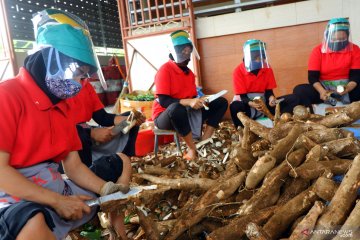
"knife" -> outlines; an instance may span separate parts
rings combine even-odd
[[[284,98],[279,98],[281,99],[276,99],[272,101],[272,104],[278,104],[285,100]]]
[[[228,92],[227,90],[223,90],[215,94],[211,95],[210,95],[206,98],[206,102],[209,103],[218,98],[224,95]]]
[[[116,125],[114,126],[111,131],[111,134],[114,136],[118,135],[119,133],[123,131],[126,127],[130,125],[130,122],[126,120],[121,121],[118,125]]]
[[[100,205],[109,201],[119,200],[123,199],[127,199],[128,197],[137,195],[139,193],[143,190],[152,190],[157,188],[157,185],[152,185],[148,186],[142,186],[134,187],[130,188],[130,189],[128,193],[122,193],[121,191],[104,196],[89,200],[85,201],[86,204],[90,207],[96,206]]]
[[[220,97],[224,95],[228,92],[227,90],[223,90],[219,92],[218,93],[207,96],[205,99],[206,104],[203,104],[203,105],[206,111],[207,110],[209,109],[208,106],[205,105]]]

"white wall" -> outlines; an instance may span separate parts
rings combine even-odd
[[[139,52],[157,69],[158,69],[165,63],[169,60],[169,55],[170,51],[168,46],[172,46],[169,34],[160,35],[143,38],[135,39],[129,41],[132,46]],[[149,89],[154,81],[154,78],[157,71],[149,64],[139,54],[135,54],[133,62],[131,69],[131,81],[133,90],[149,90]],[[132,57],[133,49],[129,44],[128,49],[129,63]],[[193,64],[191,60],[188,66],[193,70]]]
[[[233,13],[211,17],[199,18],[196,21],[196,33],[198,39],[253,31],[275,28],[290,26],[315,22],[326,21],[335,17],[342,17],[349,18],[351,25],[351,31],[353,43],[360,44],[360,0],[310,0],[307,1],[258,9]]]
[[[198,18],[195,22],[197,38],[199,39],[259,30],[283,27],[316,22],[325,21],[335,17],[345,17],[350,19],[351,27],[352,41],[360,46],[360,0],[310,0],[307,1],[239,12],[211,17]],[[157,68],[168,60],[168,51],[166,46],[168,35],[164,35],[132,40],[130,43],[137,49]],[[153,82],[156,71],[139,56],[135,56],[133,65],[131,71],[133,90],[147,90]],[[21,67],[25,55],[17,53],[17,62]],[[128,55],[130,61],[133,48],[129,47]],[[102,64],[106,64],[106,59],[101,56],[100,60]],[[189,66],[193,66],[190,62]],[[298,36],[301,37],[301,32]]]
[[[197,18],[195,22],[197,39],[208,38],[225,35],[262,30],[325,21],[335,17],[342,17],[349,18],[351,25],[351,33],[353,42],[360,45],[360,0],[311,0],[307,1],[244,11],[211,17]],[[154,65],[158,68],[168,60],[165,44],[165,40],[166,36],[152,37],[142,39],[132,40],[131,43]],[[138,56],[134,61],[131,73],[132,78],[133,90],[147,90],[153,81],[156,71],[141,59]],[[132,51],[128,51],[130,61]],[[301,32],[298,36],[301,37]]]

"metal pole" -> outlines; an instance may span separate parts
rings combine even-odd
[[[241,4],[241,0],[234,0],[234,3],[237,4]],[[240,7],[238,8],[237,9],[236,7],[235,12],[241,12],[242,10]]]
[[[186,2],[188,8],[189,14],[190,27],[191,39],[196,48],[198,49],[198,47],[195,29],[195,22],[194,9],[192,3],[192,1],[188,0]],[[194,71],[196,78],[196,84],[199,86],[201,86],[201,77],[200,64],[198,59],[193,55],[194,67]]]
[[[9,28],[8,18],[7,11],[7,6],[6,1],[2,0],[1,0],[0,5],[0,12],[2,16],[2,18],[0,21],[3,24],[1,32],[3,40],[5,43],[3,41],[3,46],[1,47],[4,47],[3,51],[5,51],[5,55],[6,55],[4,60],[8,60],[9,61],[6,65],[4,69],[4,74],[9,66],[10,68],[11,66],[12,75],[15,76],[18,69],[18,67],[16,63],[16,59],[15,54],[13,43],[13,39],[11,35],[11,32]],[[3,80],[3,74],[0,79],[0,81]]]
[[[158,68],[157,68],[144,56],[131,44],[130,43],[131,42],[127,42],[127,44],[129,44],[129,46],[133,48],[134,52],[136,51],[136,53],[146,61],[155,71],[158,71]],[[149,91],[151,90],[154,85],[154,84],[153,82],[149,89]]]
[[[126,43],[129,44],[139,55],[140,56],[155,70],[158,71],[158,70],[146,57],[141,54],[141,52],[140,52],[131,44],[129,43],[131,42]]]

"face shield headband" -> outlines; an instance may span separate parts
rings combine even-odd
[[[189,38],[189,34],[185,30],[181,30],[173,32],[170,36],[170,40],[167,45],[168,45],[168,48],[171,55],[171,59],[175,61],[177,63],[182,63],[186,61],[190,61],[192,52],[199,61],[200,57],[199,54],[196,48],[192,42]]]
[[[95,52],[95,48],[92,41],[89,30],[85,22],[73,14],[55,9],[46,9],[34,15],[32,21],[33,21],[35,36],[37,44],[37,48],[33,50],[36,51],[43,48],[52,47],[56,49],[67,56],[74,58],[91,66],[89,73],[90,77],[95,78],[100,80],[102,86],[106,91],[107,87],[103,74],[101,70],[101,66]]]

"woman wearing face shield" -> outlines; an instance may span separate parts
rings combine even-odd
[[[69,231],[89,221],[96,214],[96,209],[91,209],[83,202],[95,197],[100,194],[123,190],[120,186],[102,179],[96,175],[80,161],[77,150],[81,149],[81,143],[77,135],[73,117],[70,113],[67,99],[76,95],[82,86],[79,80],[89,73],[95,72],[98,67],[91,40],[86,24],[72,14],[51,9],[37,13],[34,18],[36,42],[40,48],[25,59],[24,67],[20,68],[19,74],[12,79],[0,83],[0,108],[2,112],[2,118],[0,124],[0,239],[19,239],[36,240],[63,239]],[[62,163],[69,180],[64,180],[58,170],[58,166]],[[67,20],[66,23],[60,23],[55,20],[58,17]]]
[[[195,82],[195,75],[187,66],[190,60],[192,52],[196,52],[187,32],[180,30],[170,34],[172,44],[170,60],[160,68],[155,77],[155,82],[157,99],[154,101],[152,117],[156,126],[160,129],[173,130],[177,131],[184,140],[188,148],[187,152],[184,156],[185,159],[192,160],[196,158],[196,149],[193,138],[204,140],[212,136],[214,130],[218,125],[226,111],[228,104],[226,99],[221,97],[209,103],[209,110],[204,110],[205,99],[201,98],[197,98],[197,94]],[[202,123],[206,123],[206,126],[202,134]]]
[[[309,84],[302,84],[295,87],[293,91],[299,97],[301,104],[312,109],[311,104],[327,103],[335,106],[338,100],[345,104],[360,100],[360,51],[359,47],[350,41],[350,25],[348,20],[343,18],[334,18],[329,21],[325,30],[322,44],[318,45],[313,49],[308,62],[308,78]]]
[[[236,114],[240,112],[245,112],[250,118],[255,119],[264,116],[261,105],[253,101],[256,98],[261,98],[265,103],[270,112],[274,113],[277,99],[274,95],[273,90],[276,86],[275,78],[271,67],[268,62],[268,56],[266,52],[266,46],[264,42],[254,39],[252,39],[245,42],[243,49],[244,58],[242,63],[236,67],[233,73],[233,81],[234,97],[232,102],[230,105],[230,111],[232,119],[236,128],[242,125]],[[298,98],[294,95],[287,95],[278,98],[283,99],[280,103],[280,108],[282,113],[287,112],[292,113],[293,108],[299,103]]]

